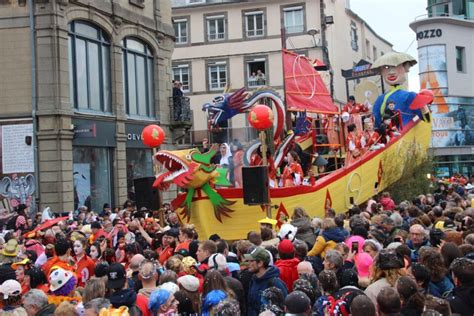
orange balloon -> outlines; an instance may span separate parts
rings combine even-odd
[[[143,129],[141,137],[142,137],[142,142],[147,146],[152,148],[160,146],[163,142],[165,137],[165,133],[161,127],[157,125],[152,124],[147,126]]]
[[[261,104],[256,104],[248,114],[248,120],[251,126],[258,130],[264,130],[270,128],[273,124],[274,116],[273,112],[271,108],[265,105]]]

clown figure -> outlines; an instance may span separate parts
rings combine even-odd
[[[384,82],[391,87],[388,92],[379,96],[374,104],[373,111],[376,126],[379,127],[382,122],[382,118],[388,106],[389,101],[392,101],[395,105],[392,111],[399,112],[401,116],[400,120],[403,126],[407,124],[416,117],[429,121],[430,119],[428,106],[433,100],[432,94],[410,92],[403,89],[402,85],[406,83],[407,79],[407,75],[409,68],[417,63],[415,59],[406,53],[391,52],[384,55],[377,59],[371,68],[380,68]]]

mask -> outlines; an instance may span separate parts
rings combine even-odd
[[[73,250],[74,248],[74,253],[77,255],[79,255],[83,253],[83,247],[81,243],[77,242],[78,243],[74,243]]]

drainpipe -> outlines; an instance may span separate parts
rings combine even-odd
[[[321,45],[323,56],[323,61],[327,66],[329,71],[330,79],[330,94],[333,99],[334,97],[334,75],[332,67],[330,62],[328,49],[326,39],[326,32],[327,26],[325,20],[326,15],[325,14],[325,5],[324,0],[320,0],[320,9],[321,31]]]
[[[38,151],[37,122],[37,72],[36,59],[37,55],[35,37],[36,35],[34,11],[34,0],[28,0],[29,14],[30,41],[31,51],[31,74],[32,72],[31,81],[32,120],[33,124],[33,140],[34,160],[35,182],[36,207],[38,208],[40,198],[39,181],[39,174]]]

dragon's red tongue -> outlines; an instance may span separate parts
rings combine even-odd
[[[154,188],[159,188],[161,190],[167,188],[164,188],[165,184],[163,182],[166,176],[170,174],[170,172],[166,172],[164,173],[159,175],[154,182],[153,185]]]

